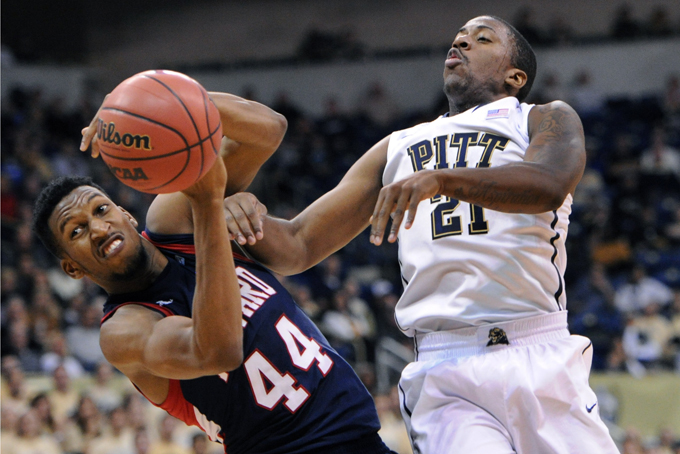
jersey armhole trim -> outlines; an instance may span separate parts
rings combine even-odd
[[[168,379],[169,383],[168,394],[165,400],[161,404],[157,404],[152,401],[133,383],[133,386],[153,405],[164,410],[171,415],[191,426],[201,427],[196,419],[193,405],[187,401],[184,397],[179,380],[173,379]]]
[[[124,306],[133,304],[143,306],[151,310],[159,313],[163,315],[164,317],[176,315],[172,311],[165,307],[155,305],[150,303],[138,302],[126,302],[128,303],[123,303],[117,306],[112,310],[103,316],[100,322],[100,326],[106,321],[110,319],[115,313],[118,309]]]

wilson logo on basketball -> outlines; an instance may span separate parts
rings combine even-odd
[[[150,137],[147,135],[134,135],[127,133],[122,134],[117,131],[113,122],[107,123],[100,119],[97,121],[99,122],[97,132],[99,139],[104,142],[117,145],[121,145],[127,148],[134,148],[147,150],[151,150],[150,141]]]

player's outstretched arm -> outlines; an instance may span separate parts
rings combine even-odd
[[[222,205],[226,174],[223,162],[217,161],[214,167],[198,182],[184,192],[191,204],[193,218],[196,255],[196,285],[194,297],[192,318],[176,316],[163,318],[158,314],[136,305],[128,305],[120,308],[111,319],[102,325],[100,340],[103,351],[109,361],[132,379],[148,397],[156,391],[159,378],[185,379],[217,374],[237,368],[242,362],[241,300]]]
[[[386,160],[388,137],[375,145],[356,162],[335,188],[317,200],[291,221],[265,216],[266,210],[253,195],[238,194],[225,200],[225,208],[231,237],[245,245],[253,257],[274,271],[286,275],[297,274],[315,265],[344,246],[368,226],[371,214],[382,184],[382,174]]]
[[[460,168],[420,171],[405,179],[391,184],[382,189],[373,214],[371,237],[371,242],[377,245],[381,244],[390,216],[394,215],[388,235],[388,242],[396,241],[398,230],[404,220],[404,228],[410,228],[416,213],[418,205],[421,201],[439,194],[490,209],[503,212],[536,214],[557,209],[564,201],[568,194],[573,192],[583,173],[585,166],[585,150],[583,129],[579,118],[575,111],[564,102],[556,101],[549,104],[534,107],[528,116],[530,144],[526,151],[524,161],[497,167],[481,168]]]
[[[262,104],[227,93],[209,92],[210,97],[220,113],[224,138],[222,143],[221,154],[229,172],[230,177],[226,188],[225,195],[229,195],[246,189],[253,180],[259,169],[276,150],[282,141],[287,129],[287,121],[284,116]]]

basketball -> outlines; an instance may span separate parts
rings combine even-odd
[[[99,114],[97,129],[98,142],[102,158],[113,174],[124,184],[142,192],[159,194],[176,192],[187,188],[200,179],[211,167],[219,153],[222,131],[219,111],[211,101],[205,89],[195,80],[181,73],[164,70],[151,70],[134,75],[121,83],[112,91],[103,104]]]

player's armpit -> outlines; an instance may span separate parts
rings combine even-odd
[[[130,304],[118,309],[114,315],[102,325],[100,333],[100,345],[105,356],[109,362],[123,372],[127,371],[137,374],[144,372],[154,376],[173,379],[190,379],[208,375],[214,375],[237,368],[242,359],[242,346],[238,344],[238,352],[222,351],[201,351],[194,340],[192,319],[180,316],[169,316],[164,318],[161,314],[136,304]]]
[[[553,190],[555,199],[561,204],[567,194],[572,193],[583,175],[586,160],[585,143],[583,128],[577,113],[567,104],[561,101],[555,101],[548,104],[535,106],[530,112],[528,120],[530,143],[525,155],[525,162],[535,163],[546,167],[552,176],[552,184],[547,187]]]

